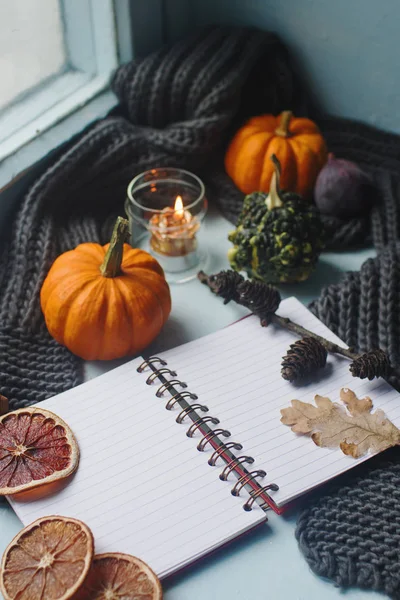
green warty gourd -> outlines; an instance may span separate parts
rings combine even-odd
[[[274,155],[271,159],[275,166],[275,174],[272,179],[270,193],[254,192],[246,196],[236,229],[229,234],[228,238],[234,245],[227,254],[232,268],[237,271],[245,271],[249,277],[270,283],[297,282],[306,280],[314,269],[324,245],[324,228],[318,212],[315,206],[306,202],[298,194],[281,190],[279,186],[280,174],[280,163]]]

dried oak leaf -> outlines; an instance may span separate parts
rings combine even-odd
[[[292,406],[281,410],[282,417],[280,422],[291,427],[293,432],[310,435],[316,445],[322,447],[335,448],[339,447],[344,454],[357,458],[364,456],[367,452],[378,453],[392,446],[400,445],[400,431],[385,415],[383,411],[379,409],[372,413],[372,402],[370,398],[359,399],[350,389],[343,388],[340,393],[340,397],[344,405],[334,403],[328,398],[316,394],[315,399],[316,406],[296,400],[291,401]]]

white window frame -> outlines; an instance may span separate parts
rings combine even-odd
[[[113,0],[61,0],[67,59],[66,68],[60,73],[27,94],[24,98],[0,112],[0,162],[7,157],[80,107],[107,88],[111,74],[118,64],[118,57]]]
[[[33,96],[27,97],[24,109],[17,118],[17,102],[8,115],[19,125],[16,131],[0,144],[0,226],[4,216],[21,194],[33,174],[42,170],[53,152],[94,121],[105,116],[118,102],[109,85],[112,72],[118,64],[128,62],[134,57],[142,57],[160,47],[165,40],[165,0],[62,0],[64,5],[66,37],[69,48],[69,67],[58,80],[53,79],[35,91],[43,96],[36,95],[36,106],[40,106],[43,114],[21,126],[29,110],[34,110]],[[93,36],[88,40],[87,31],[93,23]],[[78,18],[79,30],[73,26]],[[64,98],[60,100],[60,88],[64,93]],[[73,27],[68,27],[69,19]]]

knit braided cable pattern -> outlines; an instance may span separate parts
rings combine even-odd
[[[382,591],[394,598],[400,598],[400,455],[397,449],[386,453],[363,466],[360,476],[349,475],[344,484],[335,486],[334,490],[325,494],[300,513],[296,533],[301,549],[313,571],[332,580],[339,586],[356,586]],[[394,370],[389,382],[400,391],[400,241],[383,247],[377,257],[366,261],[359,272],[345,274],[339,283],[325,287],[320,296],[311,306],[312,312],[350,346],[361,352],[379,348],[387,352]],[[384,227],[378,229],[380,242],[389,239],[397,225],[387,223]],[[376,217],[376,223],[384,223],[383,219]],[[387,175],[382,175],[383,181],[387,181]]]
[[[399,240],[400,226],[400,142],[398,136],[390,133],[386,133],[367,125],[339,118],[324,117],[317,120],[330,151],[339,157],[354,161],[372,177],[376,189],[374,206],[370,214],[364,217],[345,220],[333,217],[323,217],[328,235],[328,248],[342,249],[373,244],[378,250],[389,244]]]
[[[277,113],[285,106],[296,106],[295,89],[285,48],[274,35],[250,29],[234,29],[214,27],[202,31],[187,39],[144,58],[120,67],[114,75],[112,86],[120,102],[119,107],[108,116],[87,129],[47,168],[22,199],[9,236],[2,249],[0,263],[0,392],[9,398],[12,409],[23,407],[68,389],[81,381],[81,361],[51,339],[45,328],[39,300],[41,286],[50,267],[57,256],[83,242],[107,243],[116,214],[122,214],[127,185],[136,174],[155,166],[178,166],[199,172],[204,168],[213,152],[229,138],[231,128],[243,109],[243,89],[246,83],[260,90],[256,102],[262,101],[266,110]],[[271,76],[270,81],[254,67],[260,59]],[[248,110],[255,110],[250,97]]]
[[[347,273],[337,284],[328,286],[323,289],[319,298],[310,305],[311,311],[347,344],[355,348],[359,353],[380,348],[386,352],[394,369],[389,382],[400,391],[400,243],[388,245],[375,259],[368,259],[362,266],[360,271]]]
[[[398,451],[390,453],[392,459],[378,460],[364,473],[363,469],[358,477],[347,477],[346,481],[302,512],[298,520],[296,534],[300,547],[312,570],[318,575],[332,580],[336,585],[344,587],[357,586],[361,588],[383,592],[392,598],[400,598],[400,466]]]
[[[204,179],[209,199],[218,204],[225,216],[235,222],[244,198],[224,172],[222,155],[232,135],[250,116],[292,109],[297,116],[315,116],[331,150],[339,157],[355,160],[372,174],[376,187],[376,202],[369,216],[348,221],[325,219],[329,247],[346,249],[372,242],[380,253],[377,259],[366,262],[359,273],[348,273],[339,284],[326,287],[312,308],[316,315],[346,342],[362,351],[380,347],[388,352],[393,365],[399,366],[400,319],[398,312],[400,296],[399,272],[400,138],[348,120],[328,117],[317,117],[292,68],[288,53],[275,35],[254,29],[211,27],[149,56],[119,67],[111,84],[120,104],[107,117],[93,124],[67,145],[21,199],[12,225],[3,233],[0,260],[0,392],[9,398],[12,409],[24,407],[70,388],[82,380],[82,362],[49,337],[40,307],[40,288],[55,257],[83,242],[107,243],[115,216],[122,213],[128,182],[141,171],[152,167],[177,166],[191,170]],[[384,455],[378,474],[370,473],[359,481],[351,480],[301,515],[297,529],[301,547],[312,568],[342,585],[357,584],[398,594],[400,510],[396,492],[400,482],[397,462],[387,463]],[[392,382],[400,388],[400,382],[395,375]],[[372,550],[376,539],[378,551]]]
[[[373,207],[369,214],[357,218],[343,219],[331,216],[321,215],[326,231],[326,249],[331,250],[342,250],[366,246],[373,244],[378,250],[400,239],[400,142],[398,136],[380,131],[373,127],[345,119],[319,116],[315,118],[326,140],[329,150],[339,157],[354,161],[372,177],[375,191]],[[243,195],[232,183],[223,168],[223,157],[220,157],[215,166],[208,169],[209,193],[221,207],[223,215],[235,224],[242,208]]]

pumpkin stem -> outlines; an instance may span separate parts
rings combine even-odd
[[[100,267],[100,271],[102,276],[111,278],[115,277],[120,273],[123,254],[123,247],[129,233],[129,221],[121,217],[118,217],[115,225],[113,231],[110,243],[103,262]]]
[[[281,115],[281,120],[279,126],[276,128],[275,133],[276,135],[287,138],[291,136],[289,129],[290,122],[292,118],[293,114],[291,111],[283,111]]]
[[[270,210],[277,207],[282,207],[283,203],[280,196],[281,192],[280,183],[281,170],[281,166],[279,160],[274,153],[270,158],[274,165],[275,170],[273,174],[271,179],[270,188],[268,196],[265,201],[268,208]]]

